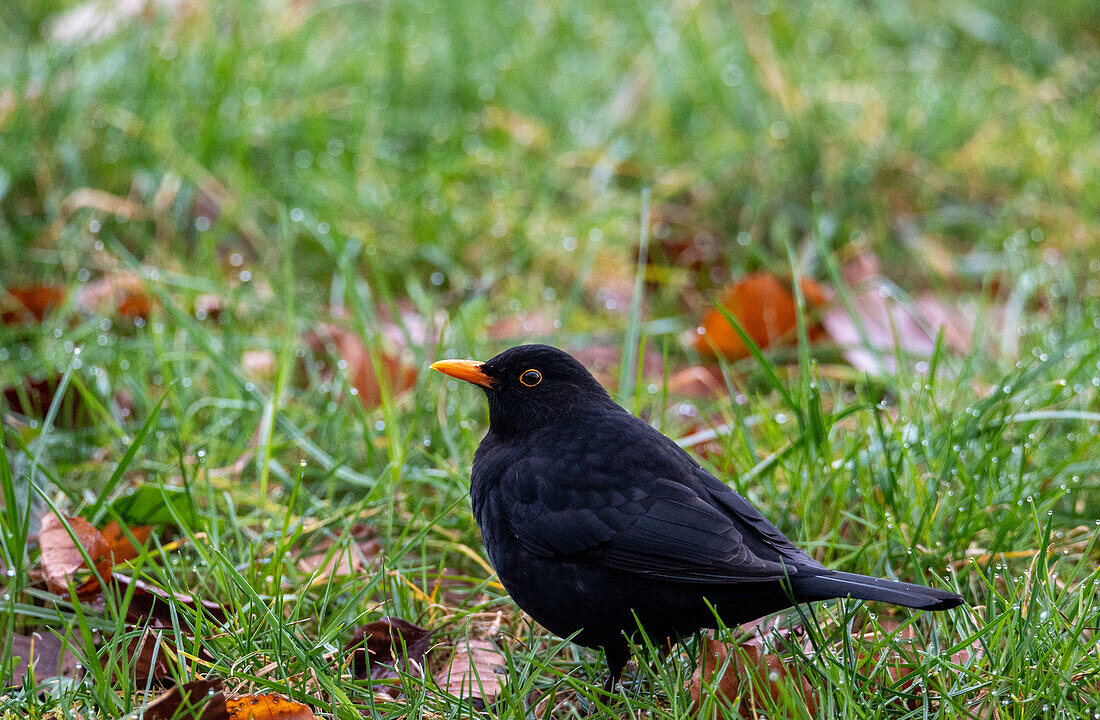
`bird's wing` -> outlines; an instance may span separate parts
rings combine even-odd
[[[773,581],[799,572],[797,565],[785,563],[780,555],[765,551],[776,559],[766,559],[754,550],[763,548],[753,532],[725,511],[707,501],[691,486],[640,468],[607,471],[590,465],[568,483],[562,483],[564,466],[542,460],[526,459],[511,466],[501,484],[502,500],[510,505],[513,537],[527,550],[540,556],[585,563],[659,579],[687,582],[716,583]]]

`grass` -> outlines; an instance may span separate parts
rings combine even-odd
[[[41,323],[0,327],[0,386],[56,374],[67,389],[39,408],[23,388],[5,412],[0,462],[4,664],[13,632],[55,634],[82,662],[85,679],[7,688],[0,709],[8,717],[137,717],[159,683],[139,678],[135,647],[148,628],[125,617],[137,591],[121,587],[96,604],[45,588],[33,538],[47,509],[158,527],[125,572],[161,588],[219,604],[227,616],[172,594],[161,632],[166,677],[225,676],[232,691],[288,693],[326,717],[466,716],[475,712],[421,679],[402,677],[403,701],[385,701],[335,666],[353,627],[389,614],[429,627],[441,644],[498,628],[508,677],[494,714],[564,718],[597,702],[601,659],[531,626],[491,576],[467,498],[469,464],[487,420],[478,393],[423,371],[437,357],[485,357],[534,336],[610,361],[621,401],[679,439],[711,425],[733,428],[691,449],[818,559],[834,567],[958,588],[968,607],[932,617],[846,602],[784,615],[807,635],[781,654],[794,671],[756,699],[760,716],[843,718],[1081,718],[1100,710],[1096,541],[1100,516],[1099,149],[1094,137],[1100,52],[1094,3],[815,3],[799,9],[775,3],[234,3],[161,3],[96,38],[57,39],[57,18],[75,2],[14,2],[0,9],[0,269],[5,288],[44,282],[64,288],[69,299]],[[728,392],[700,398],[678,396],[669,376],[701,361],[681,340],[727,281],[755,268],[818,277],[852,305],[841,267],[871,251],[904,293],[928,292],[975,317],[967,353],[942,343],[918,373],[907,356],[882,377],[855,372],[828,343],[774,350],[722,367]],[[607,716],[683,717],[699,648],[693,639],[666,661],[640,647],[635,682]],[[396,353],[419,372],[410,389],[360,403],[346,368],[302,336],[331,321],[362,337],[376,368]],[[348,578],[321,577],[298,563],[319,546],[352,547],[355,523],[373,524],[383,549],[381,565]],[[80,302],[81,289],[120,270],[135,273],[153,304],[146,320]],[[268,351],[274,365],[259,373],[242,367],[246,351]],[[674,261],[681,240],[708,258],[700,268]],[[218,312],[196,311],[209,293],[219,296]],[[887,670],[900,656],[913,675]],[[639,241],[652,262],[637,264]],[[814,689],[811,710],[800,677]]]

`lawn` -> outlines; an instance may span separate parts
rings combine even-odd
[[[14,0],[0,6],[0,413],[0,559],[5,573],[0,612],[0,712],[7,718],[170,718],[183,689],[216,694],[202,717],[251,708],[257,718],[500,717],[1021,718],[1100,718],[1100,4],[1075,0],[1045,6],[1015,0],[885,2],[482,2],[287,0]],[[440,357],[479,358],[536,340],[576,353],[622,403],[686,447],[817,559],[832,567],[958,590],[968,604],[935,616],[850,601],[814,605],[664,649],[639,646],[617,703],[598,696],[603,658],[543,631],[512,604],[490,568],[468,503],[469,464],[488,420],[480,392],[426,369]]]

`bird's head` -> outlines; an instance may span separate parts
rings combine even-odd
[[[529,433],[568,415],[598,407],[616,407],[605,390],[581,363],[564,351],[545,345],[532,344],[513,347],[485,362],[469,360],[445,360],[434,363],[432,369],[479,386],[483,389],[488,400],[491,430],[506,435]]]

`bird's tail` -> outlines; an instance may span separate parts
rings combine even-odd
[[[848,597],[856,599],[880,601],[917,609],[935,611],[951,609],[963,603],[963,598],[958,594],[920,585],[843,572],[833,571],[819,575],[791,578],[794,592],[811,600],[819,600]]]

